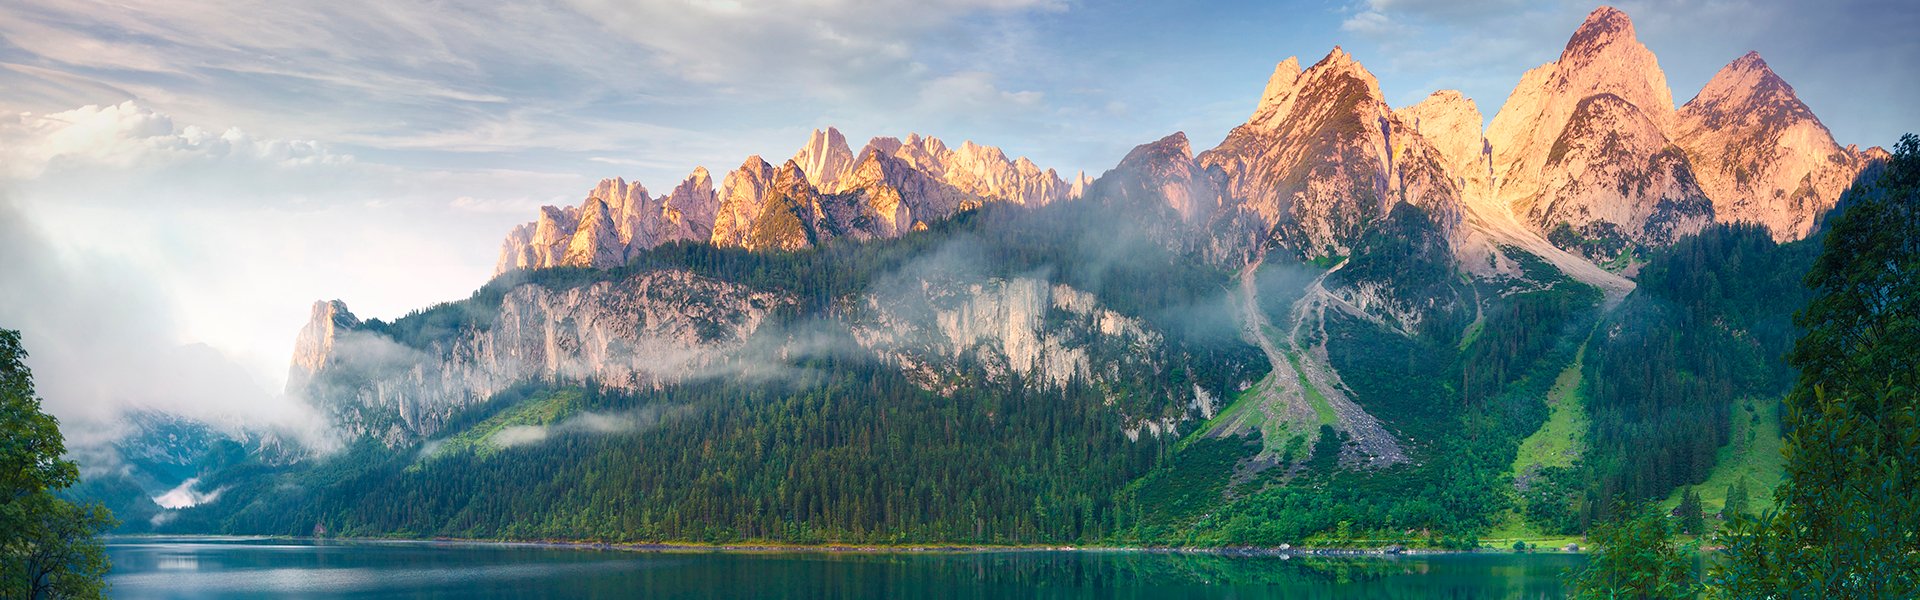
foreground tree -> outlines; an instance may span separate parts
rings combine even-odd
[[[111,513],[97,504],[81,507],[53,494],[78,480],[77,466],[60,458],[65,448],[56,420],[41,410],[17,331],[0,329],[0,598],[77,598],[100,597],[108,564],[98,534],[115,525]]]
[[[1597,525],[1588,535],[1596,549],[1589,561],[1573,578],[1573,599],[1610,599],[1621,598],[1646,599],[1691,598],[1698,592],[1691,553],[1674,542],[1666,517],[1647,504],[1622,505],[1616,512],[1617,520]]]
[[[1782,508],[1753,520],[1737,520],[1722,541],[1728,550],[1710,578],[1716,594],[1727,597],[1911,598],[1920,593],[1920,493],[1920,426],[1920,139],[1910,134],[1902,137],[1890,162],[1876,181],[1853,189],[1825,235],[1824,251],[1805,280],[1817,295],[1796,321],[1806,331],[1791,356],[1802,375],[1787,400],[1786,477],[1774,496]]]

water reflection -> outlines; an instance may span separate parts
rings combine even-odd
[[[1245,557],[1112,551],[953,553],[630,552],[487,545],[447,545],[412,543],[311,543],[281,540],[140,540],[116,540],[108,546],[114,565],[110,594],[118,598],[375,598],[408,597],[506,598],[511,597],[862,598],[926,597],[939,598],[1164,598],[1557,598],[1565,595],[1558,578],[1580,558],[1562,555],[1461,555],[1387,558]]]

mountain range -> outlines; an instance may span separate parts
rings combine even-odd
[[[1617,494],[1659,499],[1711,480],[1763,481],[1732,431],[1762,431],[1786,379],[1777,358],[1792,306],[1747,307],[1753,293],[1789,294],[1823,217],[1887,152],[1841,145],[1755,52],[1733,60],[1682,106],[1625,12],[1602,6],[1580,23],[1557,60],[1526,72],[1489,124],[1473,100],[1448,89],[1395,109],[1369,71],[1340,47],[1304,69],[1295,57],[1279,62],[1246,122],[1198,154],[1182,132],[1138,146],[1099,178],[1061,175],[987,145],[876,136],[855,153],[837,129],[818,130],[780,166],[753,155],[716,182],[702,166],[661,196],[621,178],[602,180],[578,206],[548,207],[504,237],[494,279],[466,300],[429,307],[390,322],[357,318],[339,301],[317,302],[296,343],[286,391],[316,406],[347,443],[344,457],[222,463],[195,478],[226,493],[167,521],[176,530],[643,540],[1100,541],[1229,544],[1326,540],[1336,523],[1433,542],[1494,530],[1579,531]],[[416,503],[404,516],[378,515],[358,499],[374,494]]]

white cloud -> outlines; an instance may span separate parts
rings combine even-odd
[[[968,71],[934,79],[923,87],[920,94],[921,109],[930,112],[956,114],[979,113],[1000,110],[1030,110],[1042,103],[1045,97],[1043,92],[1029,90],[1009,91],[999,88],[990,72]]]
[[[130,101],[108,106],[91,105],[50,114],[21,113],[12,121],[0,122],[0,175],[20,180],[40,178],[53,171],[95,174],[101,169],[122,170],[136,169],[156,171],[185,168],[282,169],[349,164],[355,161],[351,155],[335,153],[321,143],[305,140],[257,139],[236,127],[217,134],[197,126],[177,127],[170,117]]]
[[[197,491],[193,489],[199,482],[199,478],[189,478],[174,488],[157,497],[152,498],[154,503],[165,509],[181,509],[209,503],[216,501],[225,489],[218,489],[208,492]]]
[[[753,88],[758,84],[808,95],[821,88],[832,93],[845,92],[845,87],[870,88],[872,75],[908,75],[916,71],[917,44],[929,31],[978,15],[1065,10],[1061,0],[787,0],[744,3],[690,0],[639,2],[612,0],[568,0],[577,11],[604,19],[613,33],[650,50],[656,64],[671,68],[687,80]]]
[[[23,330],[48,408],[63,417],[101,423],[130,408],[159,409],[215,423],[251,426],[296,426],[320,421],[280,393],[294,336],[316,299],[344,298],[365,316],[392,317],[433,302],[461,298],[486,281],[502,235],[540,204],[561,201],[588,189],[592,180],[574,174],[505,169],[418,169],[358,161],[324,143],[279,140],[185,123],[139,104],[127,103],[13,117],[0,123],[0,282],[0,326]]]
[[[1375,36],[1382,36],[1406,31],[1408,28],[1395,22],[1386,15],[1375,10],[1368,10],[1355,14],[1342,22],[1341,30]]]

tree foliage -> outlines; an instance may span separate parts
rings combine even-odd
[[[41,410],[19,332],[0,328],[0,596],[35,598],[56,597],[69,598],[100,597],[108,563],[97,534],[115,525],[110,514],[97,504],[81,507],[53,494],[75,482],[79,474],[74,463],[61,458],[65,446],[56,420]]]
[[[1729,597],[1893,598],[1920,595],[1920,493],[1920,408],[1920,136],[1904,135],[1880,177],[1850,191],[1824,237],[1824,250],[1805,279],[1816,295],[1796,320],[1806,331],[1790,355],[1801,376],[1787,400],[1786,478],[1775,493],[1782,509],[1736,525],[1726,537],[1727,556],[1712,576],[1719,594]]]
[[[1589,561],[1572,579],[1573,598],[1584,600],[1625,598],[1644,599],[1693,598],[1697,591],[1691,553],[1673,540],[1664,517],[1647,504],[1625,504],[1613,511],[1619,520],[1596,524],[1588,538],[1596,547]]]
[[[1705,533],[1705,525],[1703,503],[1699,494],[1692,488],[1687,488],[1683,493],[1677,509],[1679,516],[1679,528],[1682,533],[1693,535],[1700,535]]]
[[[1744,479],[1729,485],[1726,493],[1722,513],[1724,519],[1731,520],[1737,517],[1749,514],[1750,508],[1749,492]]]
[[[1608,520],[1614,497],[1639,501],[1666,498],[1677,488],[1704,483],[1717,461],[1719,450],[1731,440],[1733,415],[1738,398],[1783,396],[1793,383],[1793,369],[1779,358],[1790,350],[1797,334],[1791,316],[1810,294],[1797,281],[1813,261],[1814,244],[1806,241],[1777,245],[1765,228],[1751,224],[1716,224],[1651,255],[1638,280],[1640,286],[1603,322],[1590,343],[1583,388],[1589,403],[1591,451],[1586,459],[1588,521]]]

